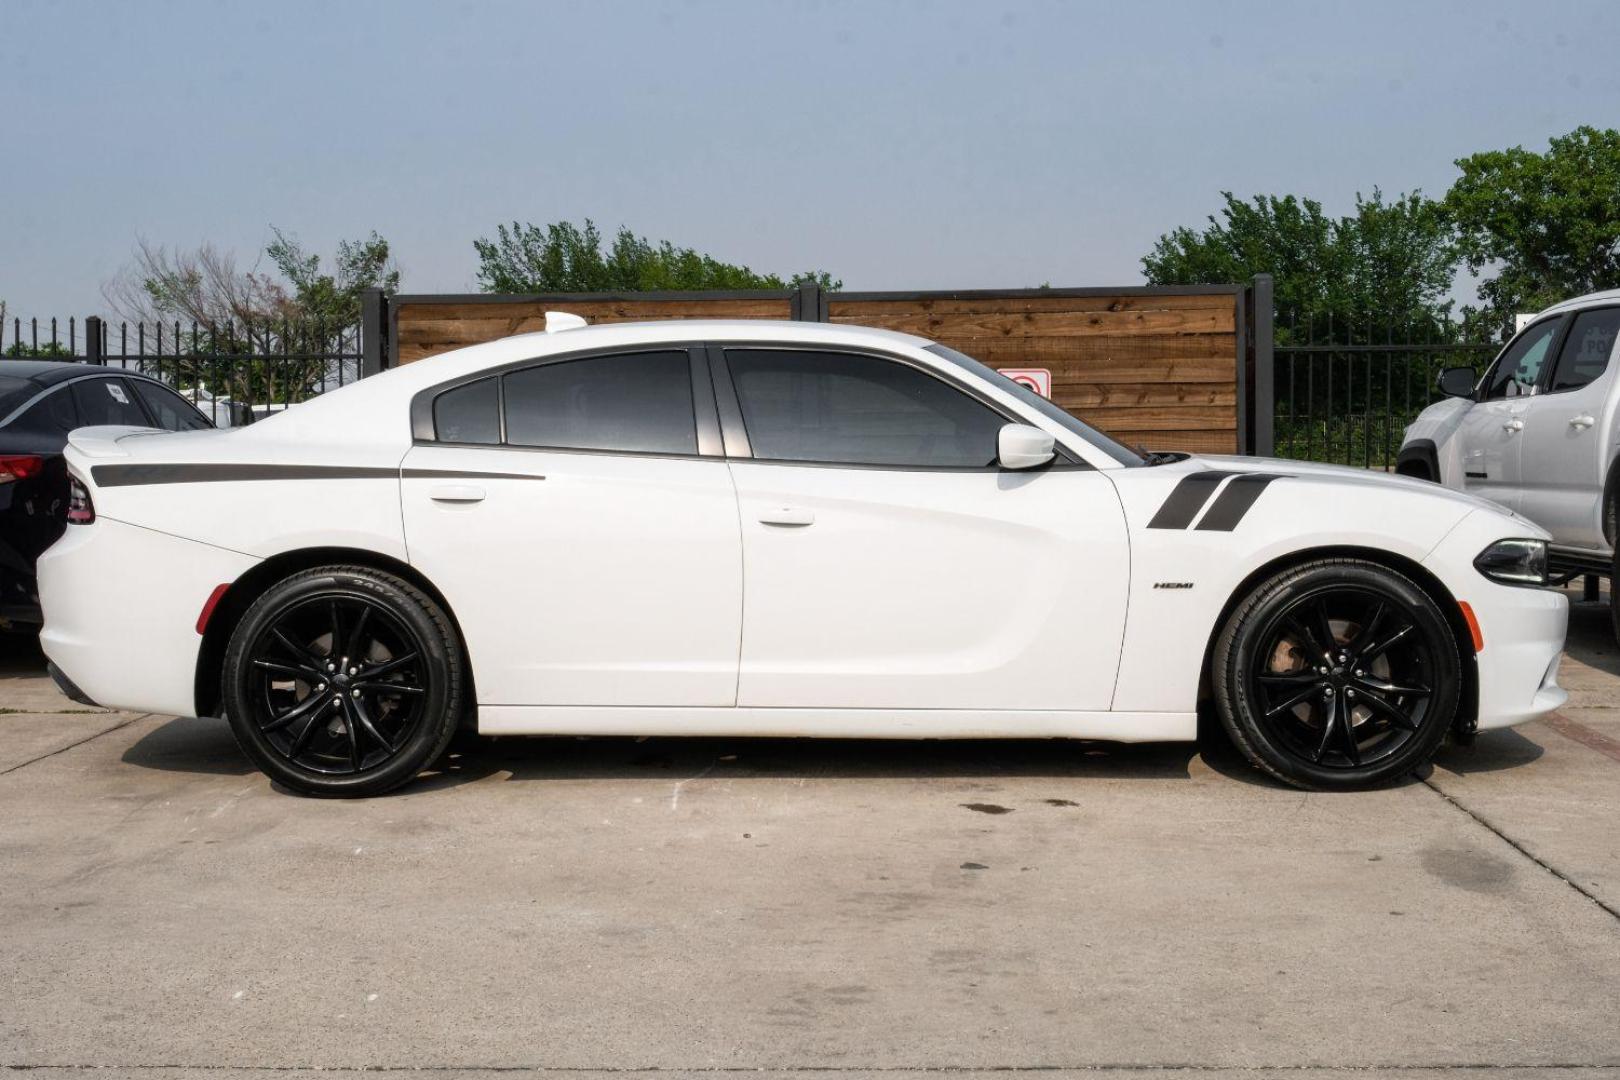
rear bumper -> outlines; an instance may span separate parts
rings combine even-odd
[[[45,622],[39,639],[46,656],[82,696],[106,707],[174,715],[194,714],[196,667],[201,640],[195,628],[201,608],[217,584],[233,581],[258,560],[249,556],[101,517],[92,525],[73,527],[39,559],[38,575]]]

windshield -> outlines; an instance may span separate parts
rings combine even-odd
[[[1147,464],[1146,460],[1129,448],[1098,431],[1046,398],[979,361],[946,346],[935,343],[925,347],[931,352],[972,373],[992,380],[1000,390],[1005,391],[1122,465],[1137,466]]]

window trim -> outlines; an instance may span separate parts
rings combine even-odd
[[[599,347],[542,357],[532,357],[486,368],[424,388],[411,396],[410,413],[413,444],[488,450],[627,456],[625,457],[723,460],[718,422],[712,413],[706,413],[699,387],[701,377],[696,369],[703,363],[701,342],[683,341]],[[504,381],[505,375],[553,364],[647,353],[685,353],[693,392],[693,416],[697,453],[557,446],[520,445],[507,441]],[[496,380],[500,443],[458,443],[438,438],[434,418],[434,404],[439,396],[488,377]]]
[[[1489,398],[1484,395],[1491,378],[1514,345],[1537,328],[1548,323],[1562,323],[1555,327],[1548,348],[1551,364],[1544,363],[1542,370],[1538,372],[1536,381],[1532,384],[1530,396],[1538,396],[1542,393],[1552,365],[1556,363],[1564,337],[1572,320],[1569,312],[1560,312],[1535,320],[1510,339],[1499,352],[1476,384],[1475,395],[1476,403],[1511,400],[1505,396],[1498,398]]]
[[[858,356],[901,364],[919,372],[966,396],[1001,418],[1004,422],[1032,426],[1026,418],[1013,413],[966,381],[913,358],[867,346],[821,343],[729,340],[710,344],[711,364],[717,365],[716,392],[720,397],[722,384],[726,392],[721,401],[722,417],[733,416],[739,438],[728,427],[726,438],[728,459],[797,467],[854,469],[899,472],[992,473],[1010,471],[995,463],[983,466],[919,465],[767,458],[754,455],[726,353],[730,351],[750,351],[801,352]],[[1095,470],[1093,466],[1054,438],[1054,458],[1048,464],[1019,472],[1035,473],[1052,469]]]
[[[1552,382],[1576,322],[1580,316],[1590,312],[1620,309],[1620,304],[1595,304],[1562,313],[1566,321],[1563,327],[1557,332],[1555,344],[1557,350],[1538,382],[1537,396],[1549,396],[1576,392],[1583,390],[1606,377],[1613,366],[1616,350],[1620,348],[1620,334],[1611,348],[1609,359],[1602,375],[1588,383],[1560,390],[1553,389]]]

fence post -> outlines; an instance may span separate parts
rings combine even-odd
[[[103,342],[103,320],[97,316],[89,316],[84,320],[85,339],[85,358],[88,364],[105,365]]]
[[[1252,451],[1256,456],[1269,457],[1275,454],[1274,437],[1275,402],[1274,389],[1274,319],[1273,276],[1265,273],[1254,276],[1252,288],[1252,315],[1250,333],[1253,361],[1253,391],[1254,395],[1253,424],[1254,439]]]
[[[797,321],[824,321],[822,310],[823,306],[822,291],[818,283],[811,280],[801,280],[790,300],[790,319]]]
[[[368,288],[361,292],[361,361],[360,374],[362,378],[379,373],[389,367],[386,334],[387,321],[386,314],[387,299],[381,288]]]

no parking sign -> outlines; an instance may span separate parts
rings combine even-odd
[[[1039,368],[1008,368],[997,370],[1008,378],[1032,390],[1044,398],[1050,399],[1052,376],[1049,369]]]

